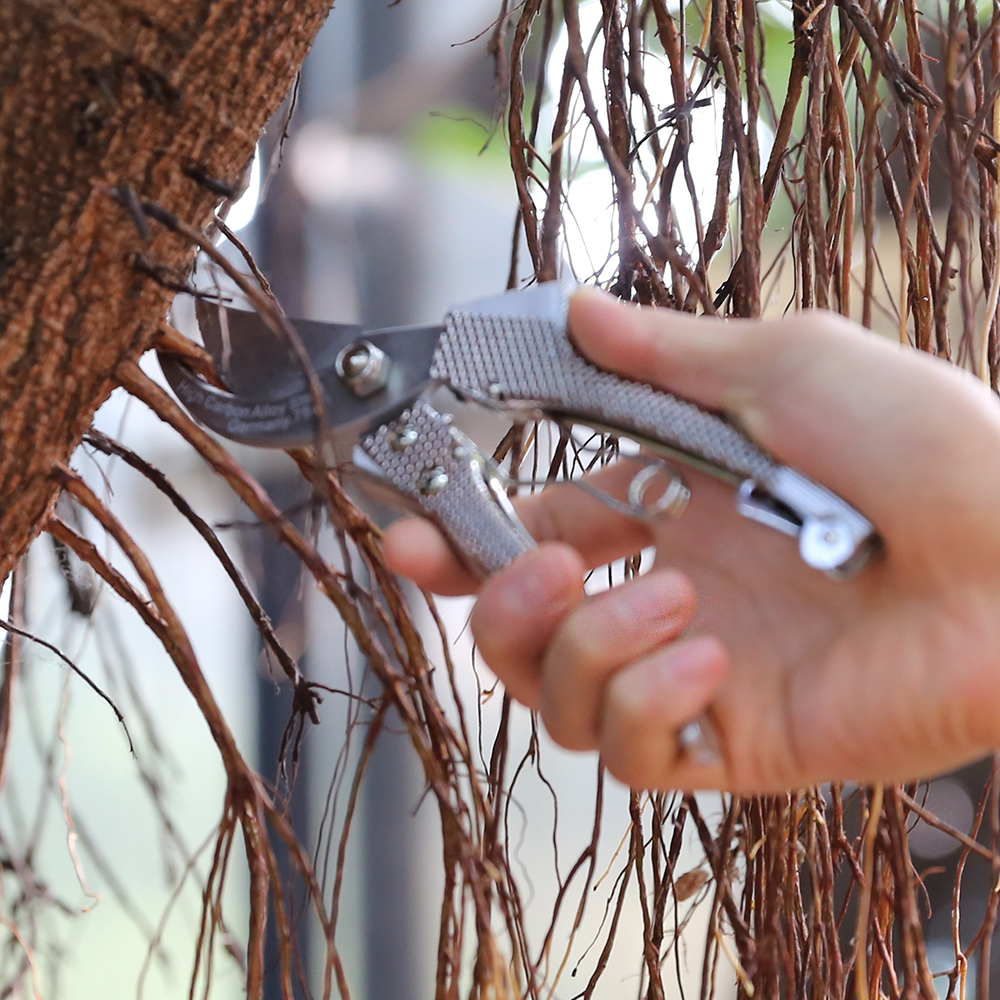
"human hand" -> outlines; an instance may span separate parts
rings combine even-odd
[[[586,289],[571,302],[570,329],[578,348],[597,365],[651,383],[728,414],[774,456],[837,492],[874,523],[886,545],[883,555],[851,581],[833,581],[802,563],[795,542],[737,515],[732,488],[706,475],[685,470],[693,499],[680,519],[646,524],[615,514],[573,486],[559,485],[517,502],[518,514],[541,545],[479,587],[428,521],[403,521],[388,532],[385,550],[391,566],[441,595],[480,592],[471,624],[481,654],[515,698],[539,712],[553,739],[572,750],[599,749],[610,772],[633,788],[722,788],[742,792],[767,792],[835,779],[875,782],[925,776],[977,758],[1000,743],[1000,403],[979,380],[943,362],[877,338],[832,313],[805,313],[774,321],[723,321],[625,305]],[[584,572],[653,544],[658,554],[651,572],[595,596],[584,596]],[[678,752],[677,731],[707,708],[722,740],[722,761],[706,766]],[[622,464],[590,476],[595,485],[618,492],[635,471]]]

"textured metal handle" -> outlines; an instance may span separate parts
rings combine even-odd
[[[668,449],[738,483],[747,478],[765,482],[779,464],[722,417],[664,391],[597,368],[578,353],[567,336],[564,317],[508,315],[456,310],[449,314],[434,359],[432,375],[456,390],[487,402],[524,401],[553,416],[563,415],[581,422],[606,427]]]
[[[517,556],[535,547],[535,542],[518,519],[503,488],[501,477],[494,464],[464,435],[451,426],[451,417],[439,413],[423,400],[418,400],[411,409],[360,441],[360,449],[377,468],[377,474],[439,526],[460,558],[481,579],[505,567]]]
[[[566,290],[549,284],[449,312],[434,358],[432,375],[461,395],[506,409],[523,409],[632,437],[733,483],[740,491],[740,513],[797,537],[804,562],[837,578],[849,575],[861,568],[879,546],[873,525],[840,497],[803,474],[776,461],[723,416],[652,386],[601,370],[578,353],[568,337],[566,322]]]

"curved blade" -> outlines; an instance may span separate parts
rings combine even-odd
[[[223,391],[201,380],[177,358],[160,354],[161,370],[179,399],[197,421],[225,438],[254,446],[282,448],[313,443],[319,430],[306,377],[288,349],[257,314],[210,305],[198,312],[209,348],[228,375],[227,382],[235,391]],[[337,438],[356,439],[358,435],[409,405],[432,381],[429,374],[441,327],[408,327],[362,333],[360,326],[293,320],[322,386],[328,426],[322,431]],[[364,400],[355,395],[340,379],[335,364],[338,354],[361,337],[384,350],[389,363],[386,386]]]
[[[255,398],[280,398],[307,388],[300,363],[285,341],[277,336],[257,312],[220,307],[216,302],[197,300],[196,315],[205,346],[212,356],[218,374],[231,391],[240,396]],[[290,318],[290,323],[301,341],[317,373],[333,367],[338,351],[346,344],[362,336],[364,329],[360,325],[329,323]]]

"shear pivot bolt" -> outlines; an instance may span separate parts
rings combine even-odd
[[[344,361],[344,368],[346,377],[355,377],[361,374],[370,362],[370,356],[367,350],[363,347],[359,347],[349,354]]]
[[[384,352],[367,340],[360,340],[349,345],[341,351],[336,360],[336,370],[340,378],[357,397],[365,398],[374,394],[386,386],[389,373],[388,359]]]
[[[448,485],[449,478],[444,468],[440,466],[428,469],[422,475],[418,485],[420,492],[425,495],[433,495],[438,493]]]

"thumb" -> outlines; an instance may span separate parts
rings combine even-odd
[[[677,311],[629,306],[600,291],[582,288],[572,299],[568,323],[576,346],[595,364],[677,394],[710,409],[722,411],[779,460],[799,468],[850,498],[855,477],[848,444],[870,436],[872,421],[881,404],[879,391],[869,393],[866,384],[857,385],[857,375],[872,370],[871,353],[890,355],[882,360],[890,366],[899,360],[899,348],[853,333],[859,328],[830,313],[805,313],[786,319],[763,321],[729,320],[695,316]]]
[[[945,362],[869,333],[839,315],[814,311],[766,321],[707,319],[665,309],[634,308],[593,289],[583,289],[572,298],[569,317],[571,335],[578,348],[596,365],[651,384],[727,414],[778,460],[797,467],[853,503],[886,534],[902,530],[946,534],[961,517],[993,510],[1000,486],[1000,406],[983,382]]]
[[[709,408],[724,409],[735,415],[773,374],[776,347],[773,324],[696,316],[678,311],[629,305],[594,287],[582,287],[570,300],[569,323],[572,339],[581,352],[599,367],[609,369],[689,398]]]
[[[575,345],[595,364],[688,398],[710,409],[721,410],[744,427],[757,442],[786,461],[795,461],[786,453],[800,435],[783,433],[789,414],[794,414],[793,424],[814,411],[822,411],[822,423],[836,415],[847,439],[863,429],[866,433],[882,392],[868,390],[882,384],[882,378],[861,377],[854,407],[847,409],[845,395],[865,369],[891,367],[901,362],[900,348],[876,337],[859,335],[861,328],[835,314],[812,311],[776,320],[748,320],[699,317],[673,310],[630,306],[592,287],[579,290],[571,301],[569,324]]]

